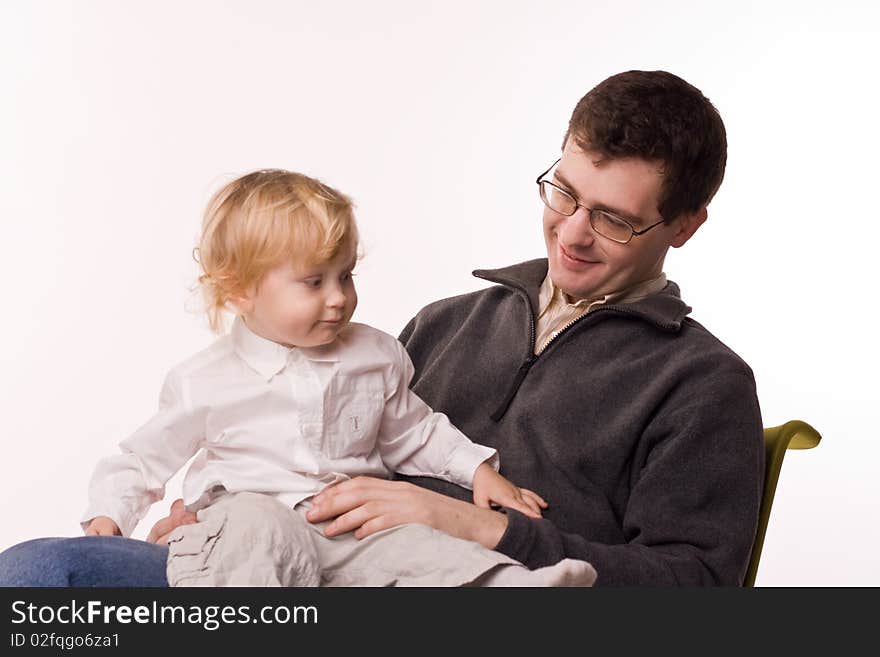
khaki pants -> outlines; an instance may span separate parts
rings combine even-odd
[[[198,511],[198,523],[178,527],[170,537],[167,571],[169,586],[591,586],[597,576],[588,562],[566,559],[553,566],[532,571],[513,559],[471,541],[459,539],[424,525],[411,524],[390,528],[358,541],[351,532],[334,538],[323,536],[324,523],[312,524],[305,519],[308,501],[291,510],[271,496],[256,493],[243,492],[221,495],[210,506]]]

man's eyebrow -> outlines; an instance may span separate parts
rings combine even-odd
[[[642,219],[625,211],[605,205],[600,203],[593,206],[593,209],[606,211],[622,218],[637,226],[641,225],[645,223]],[[557,170],[553,174],[555,178],[565,186],[567,191],[574,197],[573,185]],[[579,203],[581,200],[577,199]]]
[[[567,191],[572,191],[572,186],[570,182],[557,170],[553,174],[554,177],[565,186],[568,188]]]

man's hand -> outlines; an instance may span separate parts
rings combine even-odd
[[[386,480],[360,476],[326,488],[312,499],[313,506],[306,515],[310,522],[319,522],[335,518],[323,531],[329,537],[353,531],[356,538],[360,539],[385,529],[408,523],[424,524],[457,537],[478,542],[491,550],[497,545],[507,527],[508,519],[504,514],[443,495],[406,482]]]
[[[85,531],[85,535],[90,536],[121,536],[122,532],[114,520],[107,516],[97,516],[91,520]]]
[[[494,470],[491,466],[484,462],[476,470],[473,482],[473,493],[474,503],[480,508],[491,508],[491,503],[501,506],[512,508],[530,517],[541,518],[541,508],[547,508],[548,504],[539,495],[528,489],[518,487]]]
[[[156,522],[147,537],[146,541],[166,545],[171,532],[179,526],[197,522],[196,514],[185,511],[184,503],[182,499],[177,499],[172,504],[169,516],[163,518]]]

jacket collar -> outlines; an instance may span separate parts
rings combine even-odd
[[[681,300],[679,286],[670,280],[664,289],[659,292],[633,302],[622,304],[609,303],[598,308],[592,312],[615,312],[637,316],[663,330],[676,332],[680,330],[683,319],[693,310]],[[546,258],[540,258],[497,269],[476,270],[472,272],[474,276],[519,290],[527,296],[534,316],[537,316],[539,305],[538,299],[540,287],[547,274],[548,262]]]
[[[236,353],[249,366],[263,377],[266,381],[270,380],[290,363],[300,358],[312,361],[322,361],[337,362],[339,358],[333,345],[314,347],[295,347],[289,348],[262,337],[251,331],[240,316],[236,316],[232,326],[231,333],[232,344]]]

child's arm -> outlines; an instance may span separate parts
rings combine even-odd
[[[412,361],[401,343],[394,339],[395,354],[391,380],[386,385],[386,398],[378,439],[380,453],[386,466],[393,471],[412,476],[429,476],[452,482],[469,489],[474,488],[476,501],[476,475],[480,471],[481,500],[488,506],[489,500],[515,508],[529,515],[540,514],[536,500],[529,496],[532,504],[522,502],[522,492],[498,473],[499,461],[496,450],[473,442],[453,425],[445,414],[434,411],[408,387],[414,373]]]
[[[121,454],[102,459],[97,465],[89,486],[89,503],[81,519],[81,525],[86,532],[91,522],[104,515],[118,527],[122,535],[129,536],[151,505],[164,497],[164,484],[199,448],[204,432],[204,415],[186,401],[180,376],[173,370],[166,378],[161,394],[158,413],[132,435],[120,443]]]

